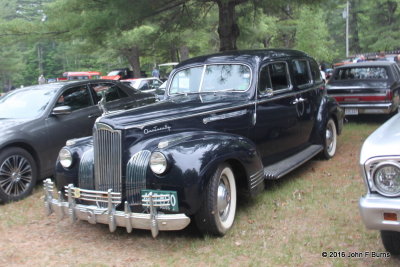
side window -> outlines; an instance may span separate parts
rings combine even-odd
[[[102,91],[104,91],[105,92],[106,102],[108,102],[122,98],[127,97],[127,94],[120,88],[117,85],[113,84],[103,83],[98,84],[92,85],[93,90],[95,91],[96,97],[97,98],[95,102],[97,103],[101,98],[102,96]]]
[[[72,111],[87,107],[91,105],[91,101],[89,92],[87,87],[85,86],[81,86],[77,87],[71,88],[63,92],[63,93],[59,98],[56,104],[56,106],[70,106],[72,110]]]
[[[275,62],[277,63],[272,63],[262,67],[260,74],[260,86],[259,91],[264,94],[268,89],[272,89],[275,92],[286,89],[290,89],[290,83],[288,71],[287,64],[286,62]]]
[[[296,84],[300,87],[311,83],[311,79],[309,73],[309,66],[307,61],[305,60],[293,60],[292,63],[292,65],[294,73],[294,79]]]
[[[322,82],[321,72],[318,65],[315,61],[310,61],[310,63],[312,79],[315,82]]]

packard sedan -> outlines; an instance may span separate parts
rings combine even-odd
[[[360,163],[362,175],[365,183],[367,193],[361,198],[359,203],[362,219],[367,228],[371,229],[380,230],[382,242],[387,251],[396,255],[400,255],[400,156],[400,142],[399,138],[400,132],[400,114],[397,114],[381,126],[366,139],[362,147],[360,158]]]
[[[363,114],[389,114],[397,112],[399,107],[400,101],[399,95],[400,87],[400,70],[398,66],[395,62],[385,61],[374,61],[372,62],[364,62],[345,65],[335,68],[332,75],[327,84],[327,92],[338,101],[341,107],[345,109],[345,114],[349,116]]]
[[[253,196],[264,189],[264,179],[278,179],[317,155],[327,158],[334,157],[336,150],[337,136],[341,131],[343,123],[343,112],[334,99],[327,96],[318,66],[315,60],[303,52],[291,50],[252,50],[221,53],[193,58],[181,63],[172,71],[167,82],[165,99],[154,104],[117,114],[104,115],[95,122],[93,136],[75,140],[60,150],[55,181],[47,180],[44,185],[46,194],[45,201],[49,213],[56,212],[60,217],[67,216],[73,221],[77,219],[107,224],[112,232],[119,226],[126,228],[129,233],[133,228],[151,230],[153,237],[161,231],[184,229],[193,219],[202,233],[223,236],[234,224],[238,194]],[[56,186],[59,192],[57,196],[52,194]]]
[[[88,80],[78,82],[73,81],[32,86],[14,90],[1,97],[0,102],[0,201],[7,202],[19,200],[30,194],[37,181],[54,174],[56,161],[59,151],[68,139],[86,136],[91,134],[94,122],[103,113],[96,105],[104,94],[104,108],[112,111],[126,109],[155,102],[153,94],[145,94],[124,85],[116,81],[98,80]]]

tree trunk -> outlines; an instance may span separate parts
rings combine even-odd
[[[236,22],[236,18],[235,7],[240,1],[230,0],[217,0],[219,11],[219,22],[218,31],[220,42],[220,51],[237,50],[236,42],[239,35],[239,28]]]
[[[180,61],[178,59],[178,55],[177,50],[175,46],[173,46],[169,49],[170,53],[170,58],[172,62],[176,62]]]
[[[138,47],[136,46],[129,48],[123,50],[123,54],[127,59],[132,68],[134,78],[139,78],[141,77],[140,62],[140,52]]]
[[[188,46],[184,45],[179,48],[180,59],[181,61],[185,60],[189,58],[189,50]]]
[[[352,26],[352,32],[351,37],[352,35],[352,41],[350,46],[350,50],[354,53],[359,54],[361,51],[359,36],[358,17],[359,11],[358,6],[359,8],[359,2],[358,0],[354,0],[350,2],[350,6],[352,7],[350,10],[350,22]]]

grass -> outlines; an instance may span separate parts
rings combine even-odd
[[[378,231],[367,230],[361,220],[358,208],[358,200],[365,191],[359,171],[358,158],[362,142],[383,121],[353,120],[346,124],[343,133],[339,138],[337,154],[333,159],[326,161],[313,160],[280,180],[267,182],[265,191],[253,199],[245,199],[240,202],[235,223],[233,228],[224,238],[201,237],[192,224],[184,231],[162,232],[154,241],[148,231],[138,231],[128,234],[122,228],[110,234],[106,225],[92,225],[86,222],[80,222],[70,226],[68,219],[58,222],[54,215],[46,217],[44,213],[41,187],[37,187],[32,197],[19,202],[0,206],[0,264],[14,265],[53,266],[62,264],[66,266],[260,266],[397,266],[400,262],[397,258],[374,258],[370,257],[354,258],[323,258],[321,252],[345,252],[347,257],[349,253],[369,251],[380,252],[385,251],[380,241]]]

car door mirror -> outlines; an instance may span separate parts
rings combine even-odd
[[[69,106],[57,106],[59,107],[55,107],[52,112],[53,115],[67,115],[71,113],[72,111],[71,107]]]

